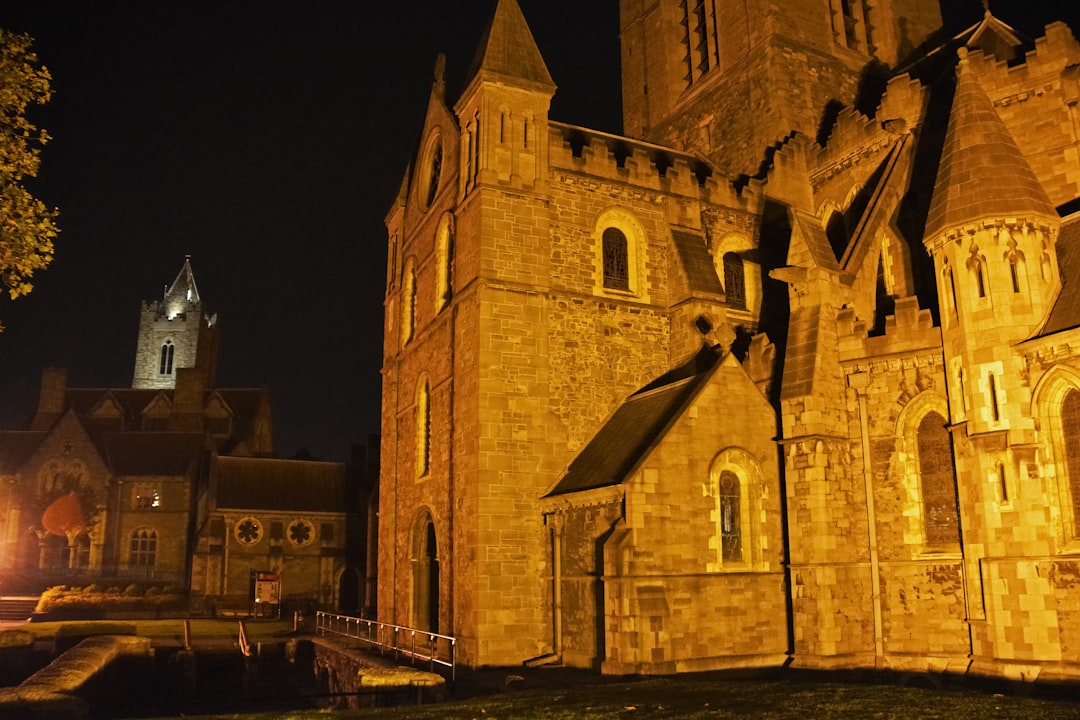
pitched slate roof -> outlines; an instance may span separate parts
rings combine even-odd
[[[218,456],[215,461],[213,470],[214,480],[217,486],[216,503],[218,509],[232,508],[237,509],[310,512],[346,512],[348,505],[345,477],[345,464],[338,463]]]
[[[181,476],[193,471],[196,467],[204,439],[202,433],[168,432],[108,432],[103,434],[104,459],[114,473],[118,475],[137,476],[153,475],[162,476]]]
[[[522,80],[554,89],[554,84],[531,32],[516,0],[499,0],[486,28],[469,72],[466,84],[471,83],[474,77],[482,72],[513,79]]]
[[[0,433],[0,475],[12,475],[18,472],[47,435],[47,432],[31,431],[5,431]]]
[[[929,237],[985,218],[1039,216],[1057,218],[1056,210],[987,95],[974,76],[965,49],[961,48],[957,83],[943,150],[924,234]]]
[[[673,230],[672,235],[679,259],[688,278],[691,292],[705,292],[723,295],[724,290],[718,277],[712,257],[709,253],[703,237],[699,234],[677,230]]]
[[[1051,312],[1040,334],[1047,335],[1080,326],[1080,214],[1076,214],[1062,225],[1056,244],[1058,262],[1062,283],[1062,288]]]
[[[650,383],[627,398],[616,410],[573,461],[553,489],[546,493],[549,497],[621,484],[666,431],[718,365],[719,354],[705,346],[690,361]]]

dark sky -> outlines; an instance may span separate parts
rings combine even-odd
[[[66,367],[74,387],[130,387],[140,301],[157,299],[189,254],[203,301],[221,320],[222,348],[219,386],[270,388],[278,453],[287,458],[303,447],[319,458],[345,459],[351,445],[378,431],[385,243],[384,219],[419,134],[437,52],[448,53],[448,89],[455,98],[494,0],[424,0],[375,4],[374,0],[201,2],[4,0],[0,27],[34,35],[38,53],[53,75],[54,98],[31,117],[53,135],[31,190],[61,211],[56,260],[35,278],[35,291],[13,303],[0,299],[0,429],[21,429],[35,405],[42,367]],[[616,0],[519,0],[558,88],[550,117],[612,133],[620,130]],[[1080,3],[1055,11],[1056,2],[993,0],[994,13],[1030,36],[1040,35],[1043,22],[1064,18],[1080,33]],[[957,28],[981,18],[981,0],[946,0],[948,22]]]

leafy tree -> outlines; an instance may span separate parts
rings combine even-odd
[[[43,104],[49,100],[51,75],[31,49],[33,41],[29,35],[13,33],[0,29],[0,293],[5,290],[11,300],[32,291],[30,280],[34,272],[45,268],[53,258],[53,240],[59,231],[55,222],[58,212],[46,206],[22,185],[24,178],[36,176],[40,164],[39,152],[49,139],[47,132],[31,123],[25,116],[27,106]]]

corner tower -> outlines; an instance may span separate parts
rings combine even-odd
[[[938,0],[770,0],[620,0],[621,45],[624,131],[629,136],[698,153],[731,175],[756,173],[768,150],[795,130],[814,138],[831,108],[859,105],[870,78],[898,64],[942,26]]]
[[[194,278],[188,255],[180,271],[171,285],[166,288],[162,300],[143,303],[141,314],[132,387],[136,389],[171,389],[175,387],[177,370],[184,368],[198,368],[202,371],[205,387],[213,387],[216,375],[218,328],[216,315],[206,315]]]

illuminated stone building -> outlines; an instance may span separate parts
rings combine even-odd
[[[0,573],[6,591],[18,587],[32,591],[51,584],[79,585],[93,582],[122,587],[131,582],[151,582],[190,590],[193,611],[211,613],[223,601],[232,607],[247,606],[252,571],[278,573],[284,600],[306,608],[310,602],[338,609],[341,583],[351,587],[350,611],[357,606],[359,575],[347,566],[345,547],[349,505],[344,464],[276,459],[274,453],[270,397],[265,389],[216,387],[217,317],[205,315],[188,260],[161,302],[143,304],[132,388],[85,389],[68,387],[66,369],[45,369],[36,411],[26,431],[0,432]]]
[[[555,87],[516,1],[499,0],[460,97],[447,98],[439,64],[418,149],[388,217],[389,257],[386,292],[379,573],[381,620],[455,635],[460,659],[474,666],[558,662],[620,674],[777,665],[970,672],[1029,679],[1080,675],[1080,217],[1080,44],[1060,22],[1031,44],[990,12],[956,38],[943,36],[937,0],[620,1],[624,137],[593,131],[548,118]]]

